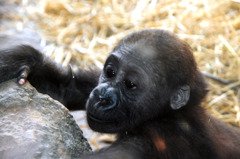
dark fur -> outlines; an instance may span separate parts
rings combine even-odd
[[[90,96],[86,106],[88,116],[87,116],[90,127],[94,130],[102,132],[118,133],[118,139],[110,147],[101,149],[83,158],[118,159],[151,159],[238,159],[240,155],[240,131],[230,127],[207,114],[200,104],[207,92],[205,82],[201,74],[198,70],[190,48],[186,43],[180,40],[173,35],[167,32],[159,30],[145,30],[133,33],[121,40],[114,49],[105,63],[105,67],[100,76],[98,86],[94,88],[97,84],[97,78],[99,74],[92,71],[85,72],[80,70],[74,73],[76,78],[72,78],[72,73],[69,68],[65,68],[54,63],[32,48],[27,46],[23,46],[8,50],[0,51],[0,74],[2,78],[0,82],[11,78],[18,77],[21,72],[23,66],[27,66],[31,69],[28,80],[41,92],[50,94],[53,98],[58,99],[70,109],[80,109],[86,101],[90,93]],[[190,90],[190,97],[185,105],[179,109],[173,110],[171,107],[171,97],[183,86],[189,86]],[[107,76],[109,62],[115,71],[113,76]],[[130,89],[126,83],[129,79],[136,84],[136,88]],[[118,56],[118,60],[113,61],[112,55]]]
[[[114,64],[115,75],[109,78],[105,75],[106,70],[104,69],[100,77],[99,84],[93,91],[90,96],[87,106],[88,120],[90,127],[94,130],[104,132],[118,133],[118,140],[111,146],[94,153],[86,158],[116,158],[171,159],[238,159],[240,154],[240,131],[233,128],[229,127],[207,114],[204,109],[200,106],[201,102],[207,93],[205,81],[198,69],[190,48],[186,43],[180,40],[173,35],[161,30],[143,30],[145,31],[135,32],[124,38],[119,42],[105,63],[106,68],[109,62]],[[176,111],[170,108],[170,96],[184,85],[190,86],[190,97],[186,105]],[[141,77],[133,80],[137,86],[136,90],[125,90],[123,82],[118,82],[128,78],[127,75],[135,64],[139,70],[135,71],[141,73]],[[99,103],[99,97],[104,95],[101,90],[112,92],[105,97],[117,96],[119,101],[118,105],[114,108],[105,110],[108,105]],[[148,80],[144,78],[144,71],[142,72],[140,68],[147,68]],[[120,59],[113,61],[111,55],[117,55]],[[150,51],[143,52],[144,48]],[[156,53],[148,55],[151,51]],[[108,121],[114,121],[112,124]],[[132,95],[135,99],[131,99]],[[134,72],[129,73],[134,75]]]

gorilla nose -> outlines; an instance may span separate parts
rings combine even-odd
[[[101,106],[107,107],[108,106],[113,104],[113,102],[110,98],[106,98],[102,96],[99,97],[99,98]]]
[[[110,85],[102,84],[100,85],[96,88],[94,92],[95,96],[96,97],[97,97],[99,101],[98,100],[98,104],[95,106],[99,105],[97,106],[103,107],[104,110],[107,110],[112,109],[117,106],[118,100],[117,92],[114,88],[109,86]]]
[[[99,97],[99,104],[102,108],[103,107],[104,110],[107,110],[112,109],[117,106],[117,95],[114,93],[106,92],[106,94],[102,96],[101,94]]]

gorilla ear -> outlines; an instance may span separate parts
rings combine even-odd
[[[173,110],[175,110],[179,109],[187,104],[188,101],[190,96],[190,87],[187,85],[185,85],[181,87],[172,94],[170,98],[170,105]]]

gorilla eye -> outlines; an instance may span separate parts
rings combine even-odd
[[[136,85],[132,82],[130,80],[126,80],[124,81],[127,88],[132,89],[136,89]]]
[[[106,69],[106,76],[109,78],[111,78],[115,76],[116,74],[116,72],[109,66],[107,66]]]

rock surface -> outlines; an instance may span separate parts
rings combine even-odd
[[[51,158],[79,158],[83,155],[92,151],[87,141],[83,136],[82,132],[67,109],[62,105],[48,96],[39,93],[28,83],[23,86],[18,86],[16,79],[0,84],[0,158],[42,158],[46,159]]]

